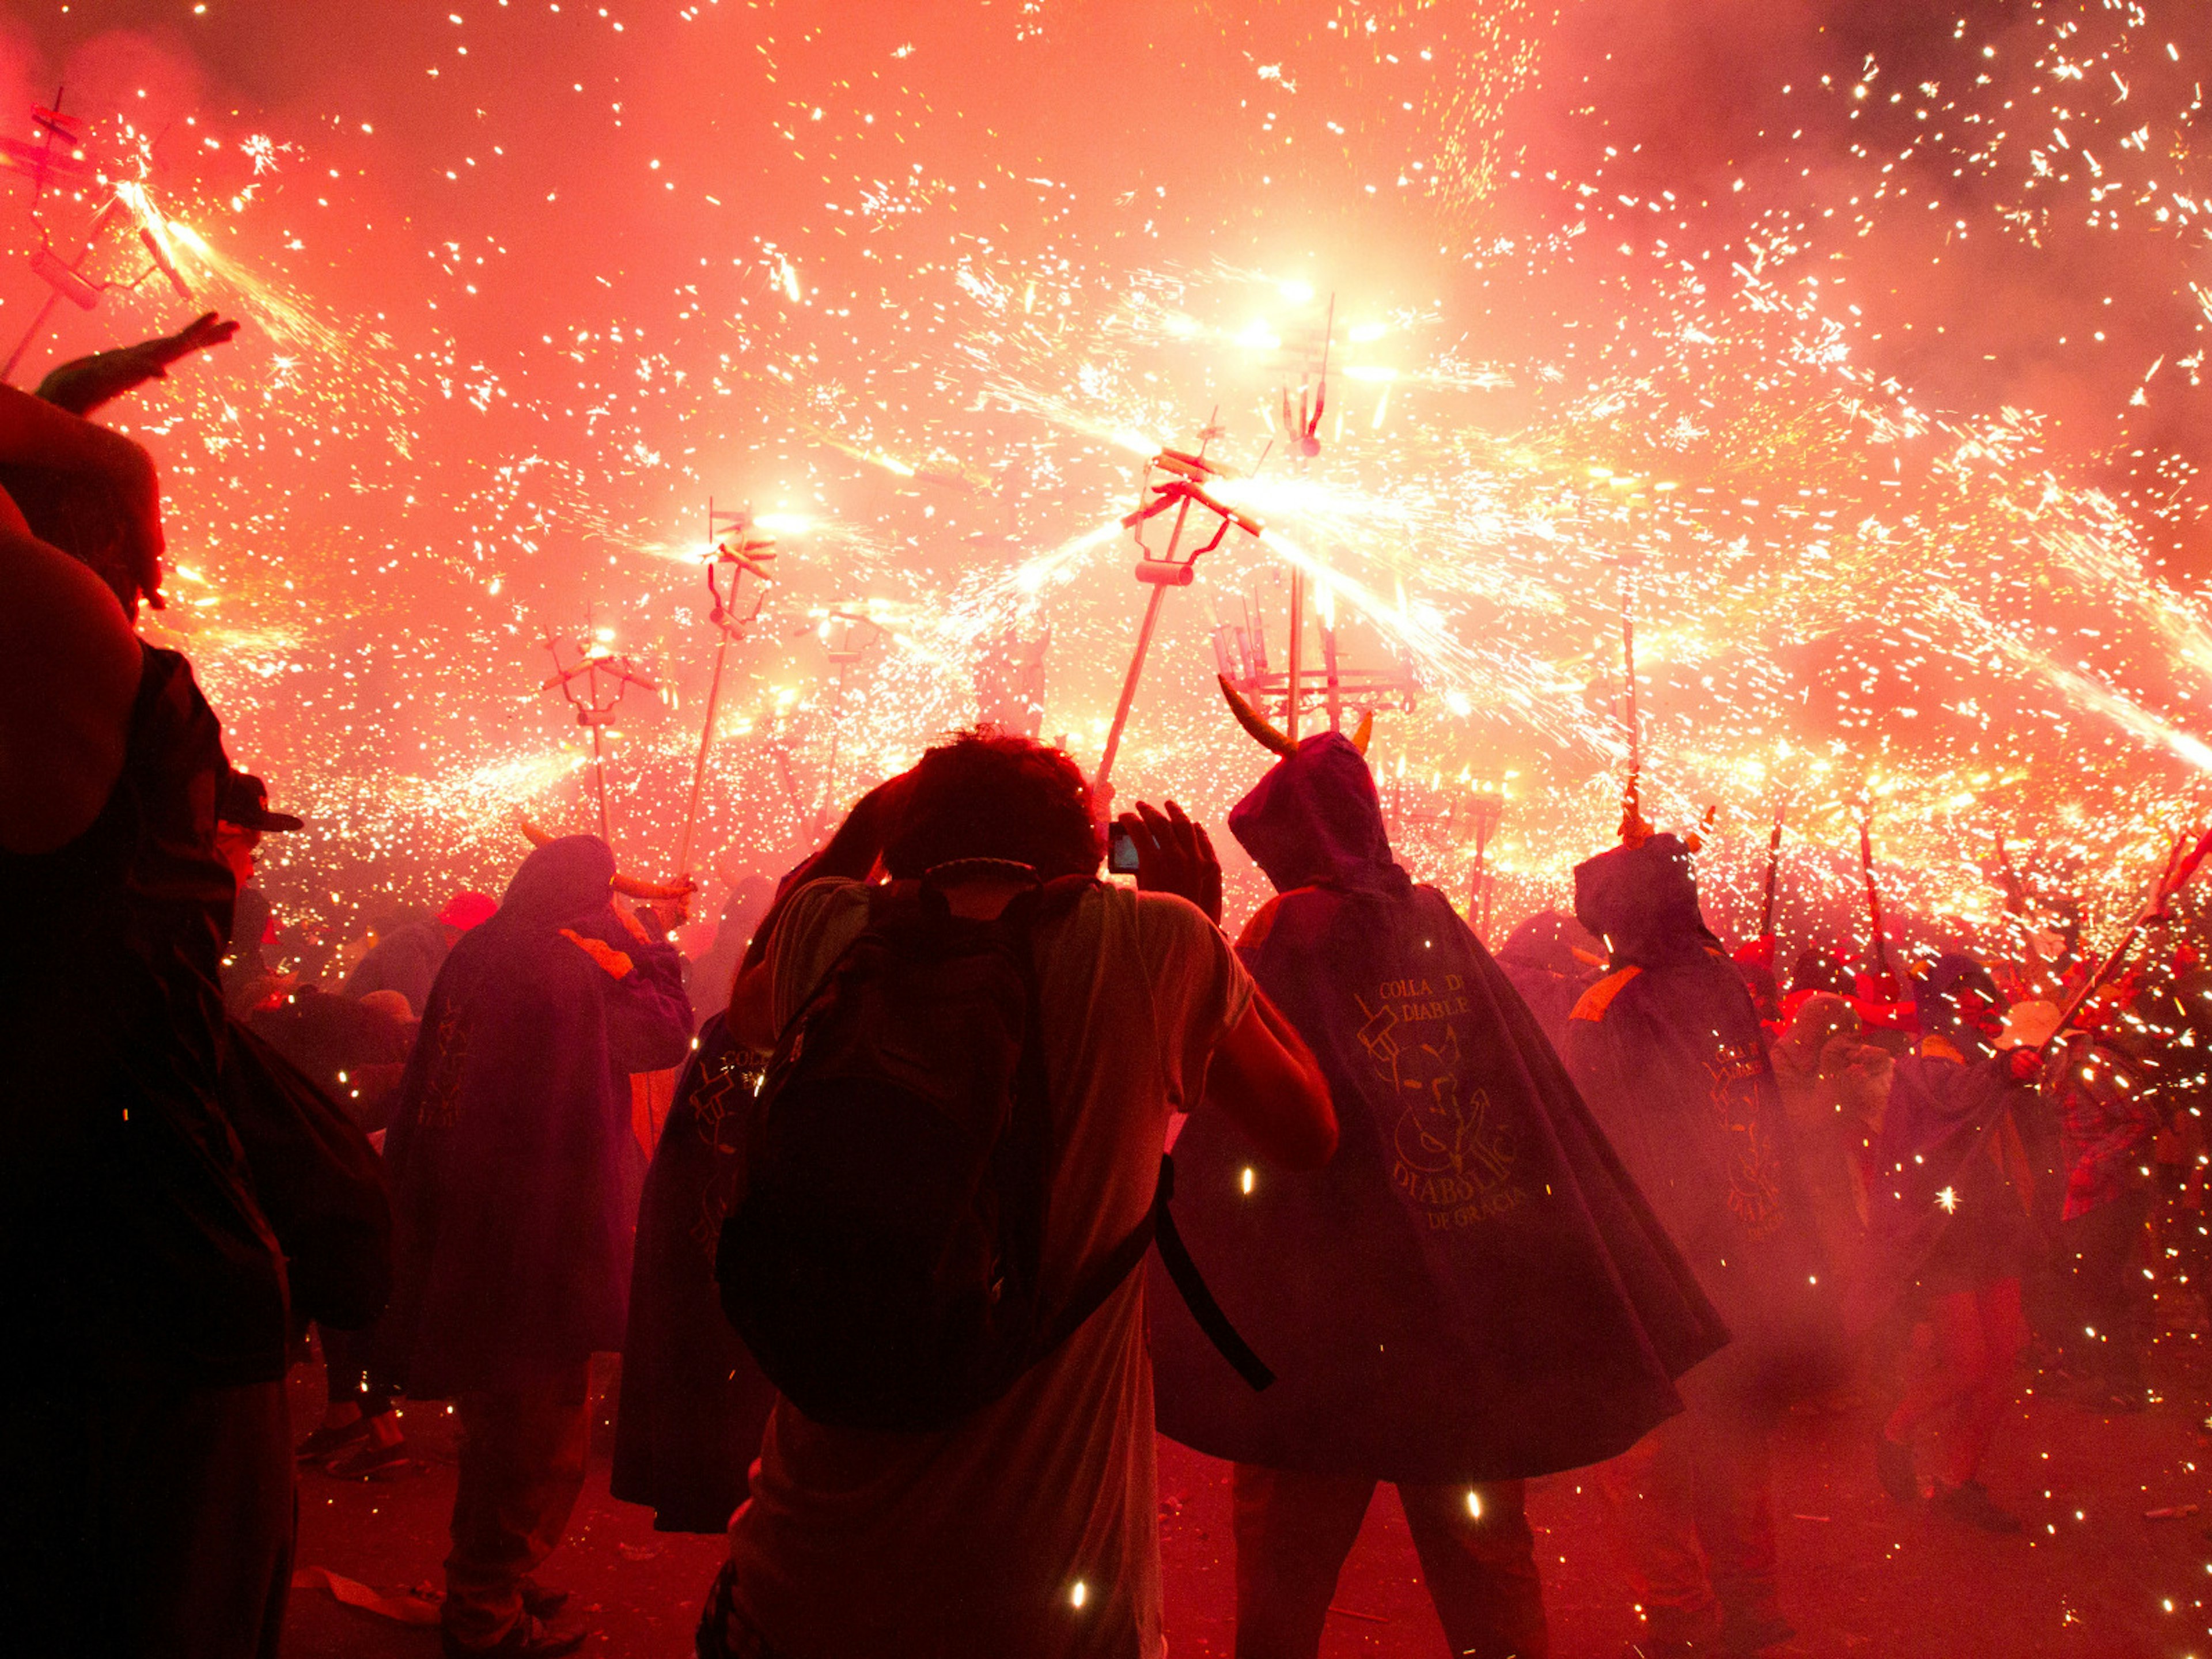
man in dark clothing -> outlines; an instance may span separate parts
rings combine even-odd
[[[1702,921],[1686,846],[1672,835],[1651,835],[1637,824],[1634,838],[1576,868],[1576,915],[1609,943],[1613,972],[1586,993],[1571,1020],[1565,1060],[1590,1109],[1735,1335],[1729,1346],[1680,1380],[1686,1409],[1606,1468],[1603,1481],[1637,1600],[1647,1621],[1646,1654],[1754,1654],[1790,1633],[1780,1613],[1766,1445],[1778,1405],[1794,1391],[1816,1386],[1834,1350],[1832,1310],[1804,1201],[1795,1191],[1781,1103],[1753,1005],[1735,966]]]
[[[1711,1308],[1594,1125],[1534,1019],[1477,939],[1434,888],[1415,886],[1392,856],[1371,773],[1354,742],[1325,732],[1293,748],[1231,695],[1239,718],[1282,759],[1229,815],[1229,826],[1279,890],[1245,929],[1238,955],[1321,1062],[1339,1115],[1340,1152],[1325,1169],[1294,1175],[1269,1166],[1233,1123],[1194,1116],[1176,1143],[1178,1220],[1223,1304],[1279,1377],[1264,1393],[1249,1389],[1205,1340],[1178,1297],[1152,1297],[1159,1425],[1170,1437],[1235,1462],[1239,1659],[1312,1659],[1337,1577],[1379,1480],[1396,1482],[1450,1650],[1486,1659],[1542,1659],[1547,1642],[1532,1535],[1523,1511],[1523,1479],[1613,1456],[1681,1407],[1671,1382],[1726,1340]]]
[[[709,1018],[680,1078],[645,1182],[639,1218],[611,1487],[615,1498],[653,1507],[658,1530],[720,1533],[745,1495],[746,1480],[776,1393],[723,1313],[714,1272],[723,1222],[743,1181],[742,1127],[758,1083],[757,1059],[730,1038],[723,1012]]]
[[[2034,1079],[2041,1058],[2033,1048],[1996,1053],[2002,1002],[1988,969],[1966,956],[1947,952],[1915,986],[1920,1050],[1895,1062],[1870,1203],[1870,1227],[1882,1255],[1877,1285],[1930,1327],[1933,1347],[1876,1442],[1877,1471],[1892,1497],[1903,1503],[1918,1499],[1912,1443],[1916,1431],[1932,1424],[1940,1431],[1936,1503],[1953,1517],[1990,1532],[2018,1532],[2021,1522],[1990,1500],[1977,1474],[2013,1391],[2013,1370],[2029,1336],[2021,1298],[2022,1276],[2045,1249],[2033,1206]]]
[[[216,848],[217,795],[228,772],[217,724],[182,656],[142,644],[130,620],[161,584],[159,489],[151,463],[137,446],[8,387],[0,390],[0,883],[12,924],[0,981],[0,1325],[9,1358],[0,1377],[0,1623],[14,1651],[55,1656],[136,1654],[216,1659],[274,1654],[289,1577],[292,1498],[283,1385],[288,1314],[284,1260],[217,1093],[226,1042],[220,975],[237,884]]]
[[[413,1396],[456,1399],[462,1440],[443,1626],[447,1654],[572,1652],[585,1633],[551,1629],[539,1620],[550,1600],[527,1577],[559,1542],[582,1480],[587,1430],[589,1356],[622,1346],[634,1217],[622,1203],[632,1073],[674,1066],[689,1052],[691,1028],[676,955],[612,904],[613,856],[596,836],[553,840],[530,854],[508,885],[498,915],[457,944],[433,989],[386,1148],[395,1214],[397,1268],[392,1311],[378,1333],[380,1367]]]

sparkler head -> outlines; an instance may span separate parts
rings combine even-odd
[[[744,520],[714,547],[706,562],[706,580],[712,600],[710,621],[735,638],[758,619],[769,585],[774,581],[771,566],[776,554],[774,538],[755,532],[749,520]],[[750,600],[746,600],[750,578]]]
[[[1224,471],[1202,456],[1164,447],[1148,460],[1140,486],[1140,504],[1120,520],[1122,527],[1132,530],[1141,556],[1135,574],[1139,581],[1155,586],[1187,586],[1194,580],[1195,560],[1218,547],[1232,525],[1256,538],[1263,534],[1264,525],[1254,516],[1222,502],[1207,488],[1210,480],[1225,476]],[[1213,536],[1201,545],[1184,550],[1181,545],[1183,527],[1194,507],[1214,520]],[[1146,540],[1144,525],[1172,508],[1176,511],[1166,549],[1156,553]],[[1163,482],[1154,482],[1155,471],[1167,475]],[[1215,429],[1209,426],[1206,435],[1210,439]]]

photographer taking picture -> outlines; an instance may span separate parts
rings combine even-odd
[[[829,844],[787,879],[733,988],[729,1025],[738,1042],[778,1050],[747,1139],[746,1182],[722,1237],[722,1294],[750,1345],[782,1389],[698,1636],[701,1655],[1157,1655],[1163,1650],[1152,1379],[1138,1263],[1147,1239],[1171,1115],[1218,1109],[1282,1167],[1312,1169],[1332,1156],[1337,1129],[1325,1082],[1304,1045],[1256,989],[1218,930],[1219,868],[1205,834],[1171,804],[1121,820],[1139,850],[1138,891],[1102,884],[1086,780],[1066,753],[988,728],[959,734],[860,802]],[[1012,1097],[981,1144],[997,1246],[984,1252],[965,1345],[906,1332],[907,1347],[848,1344],[849,1324],[806,1342],[805,1315],[856,1275],[913,1267],[912,1290],[880,1298],[896,1314],[946,1289],[928,1265],[867,1261],[861,1235],[929,1195],[936,1151],[966,1145],[945,1126],[992,1094]],[[827,1150],[809,1137],[830,1116],[869,1124]],[[874,1363],[890,1351],[927,1356],[906,1370]],[[1030,1065],[1041,1073],[1040,1113],[1027,1112]],[[880,861],[892,884],[865,884]],[[809,1370],[810,1355],[851,1357]],[[870,1120],[868,1089],[887,1103]]]

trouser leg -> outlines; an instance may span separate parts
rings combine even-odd
[[[1525,1514],[1525,1482],[1516,1480],[1475,1486],[1401,1485],[1399,1490],[1426,1585],[1441,1620],[1449,1653],[1477,1659],[1547,1659],[1548,1640],[1533,1535]]]
[[[1697,1421],[1697,1501],[1698,1535],[1705,1551],[1711,1584],[1727,1632],[1752,1632],[1779,1626],[1778,1548],[1771,1501],[1768,1434],[1764,1425],[1720,1413]]]
[[[2014,1368],[2028,1337],[2021,1305],[2020,1281],[2015,1278],[1978,1287],[1968,1298],[1972,1318],[1972,1336],[1961,1335],[1960,1370],[1970,1373],[1943,1437],[1939,1476],[1948,1486],[1958,1486],[1975,1477],[1998,1424],[2014,1396]]]
[[[1358,1535],[1376,1484],[1370,1479],[1314,1474],[1241,1463],[1235,1466],[1233,1487],[1237,1585],[1236,1659],[1314,1659],[1340,1568]]]
[[[447,1591],[442,1622],[456,1641],[467,1647],[489,1646],[501,1639],[521,1615],[520,1580],[537,1568],[559,1543],[582,1486],[589,1429],[589,1367],[583,1364],[531,1389],[462,1394],[459,1398],[459,1480],[452,1522],[452,1551],[446,1562]]]
[[[1717,1632],[1721,1619],[1697,1524],[1695,1457],[1697,1428],[1686,1413],[1660,1425],[1626,1452],[1599,1467],[1598,1485],[1607,1501],[1613,1536],[1632,1593],[1656,1643],[1681,1643],[1707,1639]]]

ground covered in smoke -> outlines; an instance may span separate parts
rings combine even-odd
[[[2049,1659],[2177,1659],[2204,1635],[2212,1435],[2198,1429],[2212,1376],[2197,1337],[2180,1331],[2161,1341],[2154,1370],[2163,1401],[2148,1413],[2108,1416],[2030,1390],[2001,1431],[1984,1479],[2028,1524],[2023,1538],[1990,1538],[1892,1504],[1876,1484],[1869,1453],[1878,1418],[1872,1407],[1794,1418],[1778,1442],[1776,1493],[1784,1602],[1808,1659],[1957,1659],[1957,1655],[2047,1656]],[[609,1498],[605,1445],[597,1447],[576,1524],[542,1577],[574,1593],[572,1609],[603,1633],[584,1650],[624,1659],[673,1659],[686,1653],[698,1601],[722,1554],[719,1539],[653,1533],[647,1511]],[[340,1483],[313,1471],[302,1474],[299,1563],[337,1573],[398,1601],[438,1586],[454,1479],[450,1423],[441,1405],[403,1407],[419,1472],[397,1482]],[[1232,1650],[1234,1589],[1226,1466],[1163,1440],[1160,1467],[1166,1628],[1171,1652],[1186,1659],[1226,1659]],[[1556,1659],[1614,1659],[1636,1628],[1607,1546],[1597,1498],[1571,1474],[1537,1483],[1530,1500]],[[1427,1658],[1441,1643],[1401,1511],[1383,1488],[1340,1583],[1322,1653]],[[340,1605],[321,1585],[295,1589],[285,1650],[296,1659],[417,1659],[435,1650],[436,1632]],[[295,1374],[294,1413],[303,1426],[320,1413],[320,1375],[313,1366]]]

